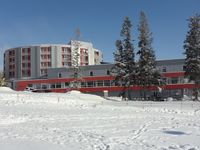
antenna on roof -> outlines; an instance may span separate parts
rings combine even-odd
[[[76,36],[76,40],[80,40],[81,34],[80,28],[78,27],[77,27],[75,32]]]

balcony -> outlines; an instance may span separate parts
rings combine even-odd
[[[43,54],[48,55],[46,54],[51,54],[51,47],[41,47],[41,51],[40,49],[41,54]]]

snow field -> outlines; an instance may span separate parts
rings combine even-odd
[[[72,149],[73,150],[131,150],[135,149],[140,150],[166,150],[170,149],[185,150],[200,150],[200,106],[199,102],[184,101],[180,102],[141,102],[137,101],[131,102],[127,102],[109,101],[94,95],[84,94],[74,91],[70,93],[59,94],[55,93],[38,93],[24,92],[4,91],[0,89],[0,147],[6,150],[23,150],[28,149],[33,150],[37,149],[60,150]]]

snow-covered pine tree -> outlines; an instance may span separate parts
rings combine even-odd
[[[142,11],[140,14],[140,20],[138,29],[139,31],[139,40],[138,44],[139,50],[137,53],[139,55],[138,68],[138,85],[142,86],[143,88],[143,97],[146,101],[146,91],[147,91],[149,86],[156,85],[157,85],[160,83],[158,78],[160,78],[160,76],[158,72],[156,70],[156,60],[155,53],[152,47],[152,43],[153,37],[152,39],[152,34],[149,29],[149,24],[148,26],[147,18],[144,12]]]
[[[112,72],[115,76],[115,81],[114,79],[115,85],[119,85],[117,86],[121,85],[121,84],[123,80],[123,78],[121,77],[125,76],[125,70],[124,72],[125,67],[124,60],[124,53],[122,44],[121,40],[117,40],[115,44],[116,46],[116,51],[112,54],[114,55],[114,59],[115,63],[113,69],[112,67]]]
[[[0,87],[6,86],[7,85],[4,77],[3,73],[0,73]]]
[[[78,28],[76,31],[76,40],[71,41],[72,47],[72,63],[73,75],[72,75],[74,79],[70,84],[71,87],[76,89],[79,88],[80,88],[81,84],[80,80],[81,76],[79,64],[80,55],[79,52],[80,43],[79,41],[80,35],[80,31]]]
[[[199,87],[200,81],[200,15],[198,14],[196,14],[196,15],[190,18],[188,28],[189,26],[189,31],[187,32],[186,39],[184,42],[185,56],[186,54],[185,63],[185,77],[186,77],[190,80],[188,81],[193,81],[195,85],[194,92],[195,99],[193,100],[198,100]]]
[[[134,52],[134,48],[132,43],[131,32],[132,25],[131,22],[128,17],[125,17],[125,19],[123,23],[121,32],[120,34],[122,38],[122,40],[117,40],[116,43],[116,51],[114,54],[115,65],[114,66],[112,69],[112,71],[115,76],[115,81],[114,79],[115,84],[124,86],[123,87],[123,91],[121,91],[121,93],[122,97],[126,98],[127,97],[130,101],[131,97],[130,90],[130,86],[134,84],[135,82],[135,67]]]

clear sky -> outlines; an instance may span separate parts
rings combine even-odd
[[[133,24],[133,32],[134,46],[137,52],[137,41],[138,33],[137,29],[138,25],[140,11],[144,11],[147,15],[151,31],[152,31],[154,40],[153,45],[157,59],[161,59],[184,58],[183,51],[183,43],[188,27],[187,19],[196,13],[200,13],[200,0],[0,0],[0,70],[2,70],[3,58],[3,52],[8,48],[26,45],[51,43],[60,44],[68,43],[68,42],[75,37],[75,32],[76,28],[79,28],[81,32],[81,40],[92,42],[95,48],[102,50],[104,57],[104,61],[113,62],[113,53],[115,49],[115,41],[121,37],[119,35],[122,23],[125,16],[129,16]]]

